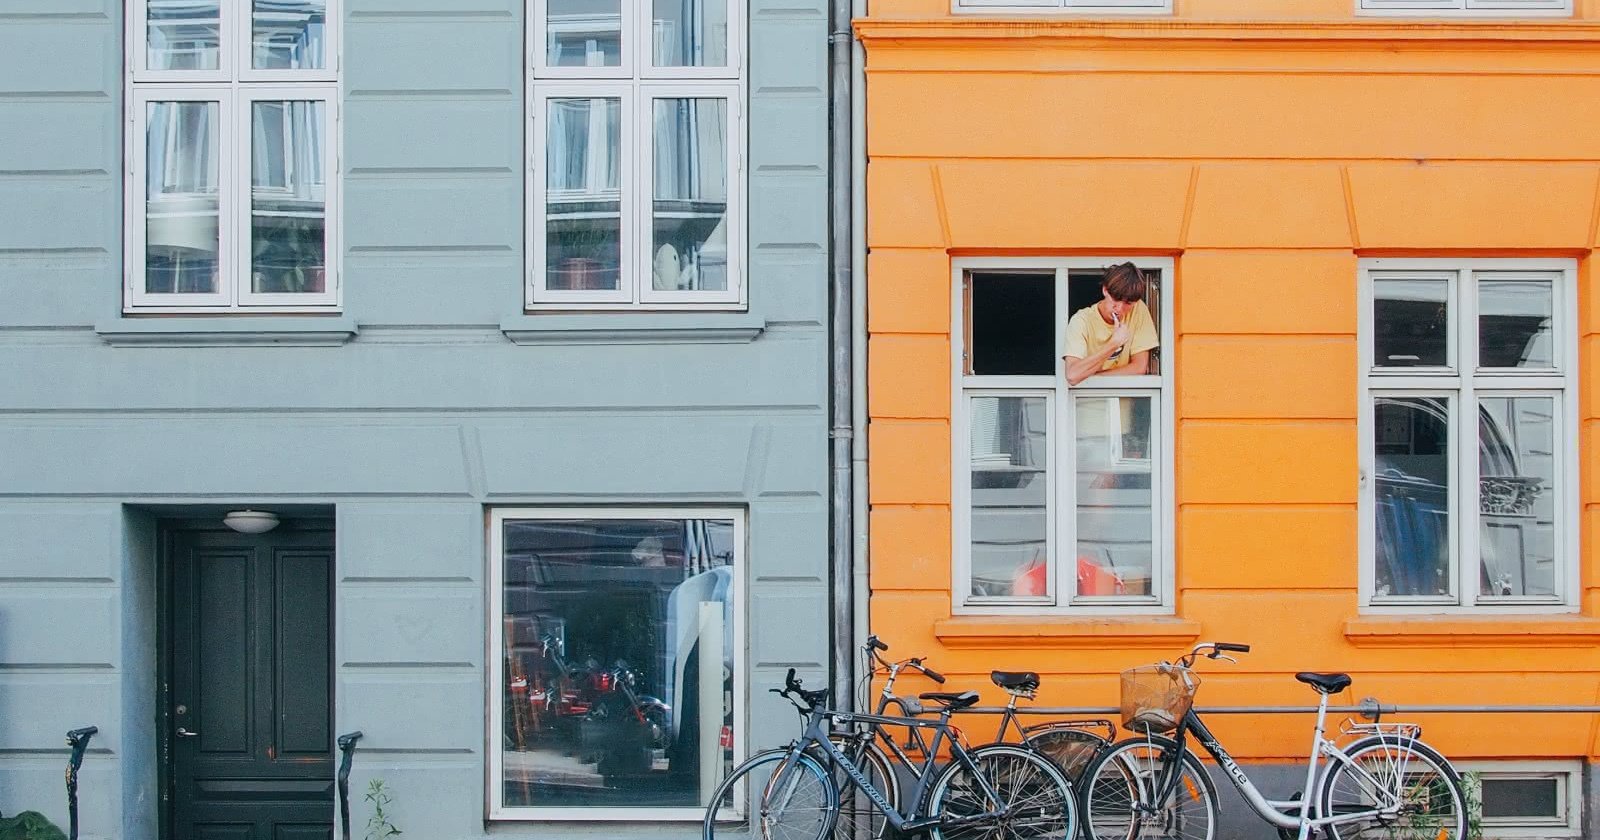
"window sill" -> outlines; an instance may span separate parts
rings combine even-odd
[[[226,317],[188,317],[120,318],[97,323],[95,329],[101,340],[113,346],[153,346],[176,347],[230,346],[339,346],[352,340],[359,331],[355,321],[347,316],[320,317],[316,316],[290,317]]]
[[[1600,644],[1600,619],[1581,616],[1545,616],[1515,615],[1471,617],[1441,615],[1431,616],[1385,616],[1368,615],[1346,620],[1343,634],[1355,647],[1413,648],[1467,648],[1512,647],[1548,648],[1591,647]]]
[[[739,344],[754,341],[766,327],[766,321],[754,312],[735,313],[682,313],[551,315],[521,315],[503,319],[499,329],[514,343],[520,345],[570,344],[657,344],[680,343],[709,344]]]
[[[934,634],[946,647],[1003,648],[1047,648],[1064,649],[1098,647],[1175,648],[1198,640],[1201,627],[1197,621],[1171,617],[1120,617],[958,616],[935,621]]]

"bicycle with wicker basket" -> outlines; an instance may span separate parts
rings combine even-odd
[[[1217,790],[1188,744],[1192,736],[1224,771],[1252,810],[1288,840],[1325,836],[1340,840],[1464,840],[1467,828],[1466,802],[1458,773],[1441,754],[1421,741],[1421,726],[1407,723],[1343,723],[1341,733],[1354,739],[1341,746],[1325,736],[1329,697],[1352,684],[1348,674],[1303,672],[1295,677],[1319,693],[1313,741],[1305,775],[1305,797],[1269,801],[1208,729],[1192,705],[1201,678],[1192,668],[1199,657],[1236,662],[1228,653],[1249,653],[1249,645],[1204,641],[1176,661],[1134,668],[1123,673],[1121,709],[1124,727],[1137,734],[1110,747],[1085,771],[1080,787],[1085,840],[1215,840],[1218,815]]]

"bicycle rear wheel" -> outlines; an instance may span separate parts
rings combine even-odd
[[[703,823],[703,838],[727,838],[734,840],[825,840],[829,835],[838,811],[838,796],[832,781],[818,762],[809,755],[801,754],[787,770],[782,770],[790,749],[775,749],[759,753],[736,768],[714,791],[709,801]]]
[[[942,824],[931,829],[931,840],[1072,840],[1077,830],[1077,808],[1071,785],[1055,765],[1029,748],[1007,744],[992,744],[973,749],[968,756],[999,799],[990,798],[972,771],[957,760],[947,765],[930,788],[928,814],[956,822],[984,813],[1003,812],[1000,817],[972,821],[964,825]]]
[[[1441,754],[1419,741],[1389,736],[1372,736],[1355,742],[1345,749],[1351,763],[1338,762],[1327,776],[1319,795],[1323,816],[1379,811],[1371,816],[1325,827],[1335,840],[1464,840],[1467,829],[1466,801],[1457,772]]]
[[[1177,743],[1164,737],[1151,736],[1120,741],[1102,754],[1086,772],[1081,782],[1086,839],[1096,840],[1213,840],[1218,816],[1217,791],[1203,767],[1193,755],[1183,750],[1181,770],[1176,785],[1162,802],[1155,801],[1172,762],[1180,755]]]
[[[1101,736],[1079,727],[1053,725],[1048,728],[1030,731],[1024,739],[1024,743],[1049,758],[1074,785],[1078,784],[1088,767],[1103,749],[1109,748],[1111,744]]]

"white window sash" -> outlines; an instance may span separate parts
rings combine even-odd
[[[135,83],[190,83],[245,81],[264,81],[272,83],[301,82],[337,82],[340,57],[342,0],[326,0],[324,31],[324,68],[308,70],[259,70],[253,68],[253,3],[249,0],[219,0],[220,32],[219,67],[214,70],[169,70],[151,69],[148,64],[147,25],[150,0],[129,0],[125,31],[130,75]]]
[[[1172,0],[952,0],[952,11],[958,13],[962,12],[1036,14],[1043,12],[1061,12],[1077,14],[1158,14],[1171,13],[1173,9]]]
[[[635,145],[642,153],[634,156],[638,165],[637,189],[640,199],[635,204],[638,215],[635,223],[639,251],[635,254],[635,275],[639,302],[652,304],[663,303],[743,304],[745,286],[742,275],[744,205],[741,184],[744,132],[738,85],[734,84],[683,84],[652,83],[641,86],[637,104]],[[658,99],[721,99],[726,103],[724,179],[727,200],[723,224],[726,236],[726,288],[722,290],[656,290],[653,283],[654,203],[657,152],[654,133],[654,105]]]
[[[1581,511],[1578,492],[1577,402],[1578,382],[1576,265],[1565,259],[1415,259],[1384,258],[1362,261],[1357,353],[1362,374],[1358,422],[1362,485],[1360,495],[1360,599],[1365,612],[1486,613],[1512,611],[1534,613],[1576,611],[1578,604],[1578,518]],[[1449,599],[1376,595],[1376,502],[1375,401],[1383,396],[1434,396],[1450,398],[1450,563],[1455,594]],[[1481,546],[1479,400],[1494,397],[1543,397],[1553,399],[1552,436],[1557,450],[1553,455],[1555,596],[1485,596],[1480,593]],[[1376,368],[1373,360],[1375,278],[1414,276],[1449,277],[1450,284],[1449,352],[1453,368]],[[1552,368],[1480,368],[1478,284],[1482,277],[1496,275],[1549,278],[1552,282]]]
[[[1380,16],[1427,16],[1443,14],[1453,17],[1570,16],[1573,12],[1573,0],[1355,0],[1357,15]]]
[[[240,157],[235,166],[235,219],[238,247],[234,268],[239,306],[254,309],[268,307],[283,309],[334,308],[339,304],[339,257],[340,181],[336,151],[340,127],[337,108],[338,94],[334,86],[308,85],[270,87],[250,85],[241,87],[235,114],[238,153]],[[255,151],[255,133],[253,129],[253,102],[322,102],[324,110],[324,134],[318,156],[324,179],[324,238],[325,281],[322,293],[257,293],[252,290],[253,219],[252,172]],[[294,150],[286,144],[286,153]]]
[[[1176,288],[1174,259],[1110,255],[1101,257],[990,257],[955,259],[952,268],[951,308],[952,460],[952,549],[953,571],[952,612],[957,615],[1171,615],[1174,609],[1175,577],[1173,551],[1176,508],[1172,477],[1175,460],[1175,420],[1171,395],[1177,353],[1173,315]],[[1053,434],[1058,440],[1050,442],[1052,485],[1052,555],[1049,574],[1052,582],[1048,604],[1039,599],[971,599],[970,396],[974,394],[1025,395],[1033,393],[1052,393]],[[1152,433],[1158,439],[1153,454],[1160,461],[1152,471],[1153,559],[1151,596],[1076,596],[1075,435],[1074,399],[1089,393],[1097,397],[1152,396]],[[1076,269],[1097,269],[1130,260],[1145,271],[1158,270],[1162,286],[1161,313],[1157,313],[1162,351],[1161,373],[1137,376],[1096,376],[1077,386],[1067,387],[1062,359],[1065,325],[1070,314],[1067,299],[1069,271]],[[1056,305],[1052,376],[989,376],[964,374],[965,308],[963,289],[968,272],[987,270],[1042,270],[1054,273]]]
[[[128,161],[125,192],[126,246],[125,262],[124,307],[144,311],[164,311],[198,309],[212,310],[233,305],[235,297],[230,268],[236,248],[234,226],[229,218],[236,145],[233,135],[235,127],[230,113],[231,97],[227,88],[140,86],[133,90],[129,102],[127,139]],[[150,104],[162,102],[207,102],[216,104],[218,224],[218,289],[212,293],[151,293],[147,291],[148,194],[150,175],[148,168],[148,112]]]
[[[961,476],[955,486],[958,515],[952,523],[956,544],[967,560],[958,567],[958,599],[971,606],[1017,606],[1048,607],[1058,603],[1060,535],[1067,532],[1060,527],[1061,494],[1059,487],[1062,479],[1058,474],[1059,428],[1055,390],[1048,388],[970,388],[960,392],[958,399],[959,422],[952,426],[960,429],[955,445],[959,453],[955,472]],[[1036,398],[1045,400],[1047,432],[1046,439],[1046,537],[1045,541],[1047,585],[1042,596],[973,596],[971,555],[974,502],[971,484],[971,440],[973,423],[972,404],[979,398]]]
[[[1461,773],[1478,773],[1481,781],[1550,780],[1556,784],[1556,813],[1545,817],[1482,817],[1483,835],[1494,840],[1548,840],[1552,838],[1575,838],[1581,836],[1584,816],[1583,766],[1581,761],[1555,759],[1551,760],[1455,761],[1455,765]]]
[[[532,201],[527,213],[529,252],[527,305],[554,304],[558,306],[600,304],[631,304],[636,298],[632,283],[638,260],[638,199],[637,176],[638,162],[629,150],[637,148],[637,120],[630,117],[636,108],[634,87],[626,83],[581,82],[558,84],[543,84],[532,88],[531,120],[532,156],[528,168],[528,193]],[[548,196],[549,102],[554,99],[619,99],[620,135],[618,154],[619,175],[620,277],[616,290],[569,290],[548,288],[547,260]],[[591,148],[595,142],[591,132]]]
[[[742,71],[742,40],[737,34],[744,32],[744,3],[727,0],[706,0],[707,5],[721,4],[727,22],[724,49],[726,64],[711,66],[656,66],[654,56],[655,32],[652,3],[642,0],[621,0],[620,64],[613,66],[562,66],[549,63],[547,34],[553,25],[559,33],[564,25],[549,22],[550,0],[531,0],[528,9],[527,61],[535,79],[600,80],[604,79],[679,80],[738,80]]]
[[[624,80],[634,78],[634,58],[638,50],[636,42],[640,29],[637,22],[638,11],[629,7],[650,5],[632,0],[621,0],[618,11],[621,19],[619,66],[568,66],[548,64],[549,0],[531,0],[528,11],[528,64],[535,78],[585,80],[611,79]],[[557,22],[554,26],[558,32],[570,27]]]
[[[492,508],[488,524],[489,571],[488,582],[490,597],[486,654],[488,713],[487,809],[490,821],[542,820],[553,821],[700,822],[704,817],[704,803],[693,807],[519,807],[504,804],[503,768],[505,719],[503,658],[504,642],[504,528],[506,521],[548,519],[620,520],[659,519],[698,520],[730,520],[733,524],[734,561],[732,565],[733,583],[728,597],[733,598],[735,675],[733,683],[733,763],[736,768],[749,754],[748,688],[751,678],[748,623],[747,577],[749,558],[746,509],[738,508],[661,507],[657,508],[619,507],[537,508]]]

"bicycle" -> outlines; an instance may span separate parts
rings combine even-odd
[[[1348,674],[1301,672],[1295,678],[1319,692],[1319,704],[1305,777],[1304,799],[1268,800],[1217,740],[1191,706],[1200,679],[1191,669],[1199,656],[1236,662],[1228,653],[1249,653],[1249,645],[1202,641],[1175,662],[1131,669],[1123,674],[1122,714],[1125,728],[1143,735],[1117,742],[1086,771],[1082,805],[1087,840],[1130,840],[1155,837],[1213,840],[1218,816],[1215,787],[1186,743],[1192,734],[1224,771],[1252,810],[1284,835],[1302,840],[1325,833],[1335,840],[1363,840],[1372,836],[1407,840],[1462,840],[1466,831],[1465,799],[1458,774],[1443,756],[1420,740],[1421,727],[1410,723],[1345,723],[1341,732],[1357,738],[1343,747],[1325,737],[1328,698],[1352,684]]]
[[[783,689],[768,689],[793,704],[804,721],[803,734],[788,746],[759,753],[736,768],[711,795],[703,823],[703,838],[758,835],[766,840],[822,840],[830,835],[839,816],[840,792],[830,768],[837,768],[850,787],[866,796],[894,830],[906,833],[928,831],[932,840],[963,840],[973,836],[1071,839],[1076,831],[1076,803],[1069,783],[1055,766],[1033,751],[1017,745],[993,744],[967,750],[949,723],[950,714],[977,703],[977,692],[927,692],[919,697],[941,705],[936,719],[848,713],[827,709],[827,690],[806,691],[790,668]],[[916,806],[903,813],[830,738],[829,723],[850,726],[857,722],[930,729],[934,734],[910,799]],[[951,760],[934,773],[935,757],[947,741]]]

